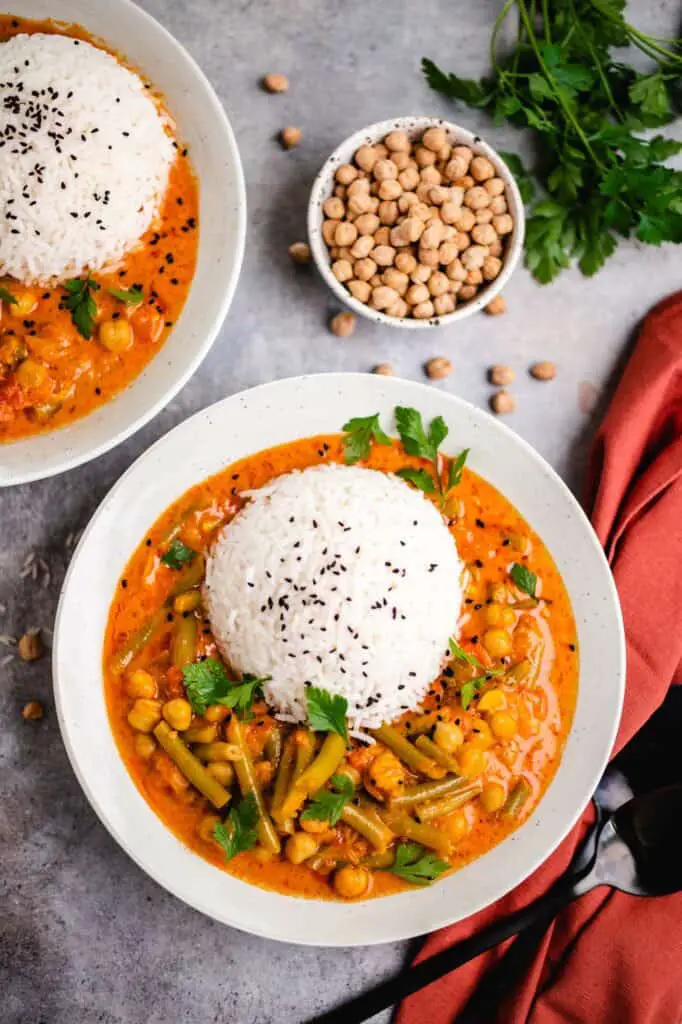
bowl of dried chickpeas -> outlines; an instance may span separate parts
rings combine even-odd
[[[359,314],[381,323],[408,328],[424,328],[452,323],[486,307],[503,288],[518,263],[523,246],[524,208],[514,177],[502,158],[484,140],[454,123],[426,117],[404,117],[379,122],[352,135],[333,152],[316,177],[308,206],[308,231],[312,254],[320,273],[337,297]]]

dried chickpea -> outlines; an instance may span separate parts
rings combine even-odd
[[[426,375],[431,379],[436,380],[444,379],[450,375],[453,371],[453,367],[451,361],[445,357],[434,357],[427,362],[424,367]]]
[[[350,254],[353,259],[362,259],[369,255],[369,254],[374,247],[374,240],[372,235],[361,235],[352,246],[350,250]]]
[[[448,290],[449,292],[450,283],[446,275],[441,271],[437,270],[432,273],[428,282],[428,288],[432,297],[436,297],[444,295]]]
[[[454,225],[462,219],[463,212],[461,206],[456,204],[451,200],[444,202],[440,209],[440,216],[442,221],[448,225]]]
[[[417,264],[409,276],[412,281],[416,284],[425,284],[430,277],[433,271],[431,267],[421,263],[417,263]]]
[[[508,214],[501,214],[493,218],[492,224],[498,235],[503,235],[511,233],[513,231],[514,223],[512,217]]]
[[[374,144],[374,148],[376,155],[377,159],[386,159],[389,155],[389,150],[383,142],[379,142]]]
[[[444,241],[439,248],[438,255],[440,264],[444,265],[448,265],[458,258],[459,251],[454,242],[448,241]]]
[[[461,158],[466,164],[468,169],[474,154],[470,147],[466,146],[455,146],[453,149],[453,156]]]
[[[499,258],[502,254],[503,250],[503,246],[501,241],[498,237],[489,247],[488,246],[490,255],[494,257]]]
[[[379,267],[387,267],[393,265],[396,253],[395,248],[389,245],[378,245],[372,250],[371,257]]]
[[[372,172],[376,182],[380,183],[387,180],[397,179],[398,174],[398,170],[394,163],[388,159],[379,159],[375,164]]]
[[[435,184],[428,181],[420,181],[415,190],[418,201],[429,209],[429,216],[433,216],[433,212],[430,201],[430,193]]]
[[[475,186],[475,181],[471,175],[468,174],[458,180],[455,184],[460,187],[465,191]]]
[[[502,268],[502,261],[498,258],[494,256],[487,256],[484,260],[482,268],[482,272],[483,278],[487,281],[492,281],[498,276]]]
[[[444,146],[438,151],[437,156],[439,162],[445,164],[449,161],[452,151],[452,146],[447,141]]]
[[[407,133],[401,130],[394,130],[384,138],[383,143],[388,150],[394,152],[401,151],[405,151],[409,152],[411,148],[411,143]]]
[[[373,202],[372,198],[366,192],[360,192],[348,198],[347,205],[347,214],[350,219],[355,219],[356,217],[368,212],[372,212]]]
[[[535,379],[541,381],[551,381],[556,377],[557,371],[556,364],[550,361],[542,361],[532,364],[529,371],[531,376]]]
[[[477,293],[478,289],[476,285],[463,284],[459,290],[458,294],[460,298],[464,301],[468,301],[474,297]]]
[[[415,192],[403,192],[397,201],[399,211],[403,214],[409,214],[412,206],[419,202],[419,200]]]
[[[371,288],[381,287],[382,283],[381,276],[377,273],[370,279],[369,283]]]
[[[393,226],[397,221],[399,214],[398,206],[396,202],[391,200],[384,200],[379,204],[378,215],[381,223],[388,226]]]
[[[42,656],[44,648],[40,633],[39,631],[31,630],[21,636],[18,642],[17,649],[19,655],[22,660],[30,662],[37,660]]]
[[[369,196],[370,188],[370,182],[368,178],[362,177],[357,177],[346,189],[346,194],[349,198],[360,195]]]
[[[25,721],[33,721],[40,720],[44,714],[44,708],[42,703],[36,700],[32,700],[25,704],[22,709],[22,716]]]
[[[352,273],[350,277],[355,276],[359,281],[369,281],[377,271],[377,264],[370,256],[356,261],[356,262],[353,268],[354,275]]]
[[[269,73],[263,77],[262,84],[265,90],[274,94],[285,93],[289,88],[289,80],[284,74],[278,73]]]
[[[478,225],[490,225],[494,215],[489,206],[476,211],[475,216],[477,226]]]
[[[279,138],[281,144],[283,148],[288,149],[294,148],[300,144],[302,137],[302,133],[301,129],[295,126],[287,126],[280,131]]]
[[[425,284],[415,283],[406,292],[405,298],[408,303],[413,306],[428,301],[430,296],[428,289]]]
[[[333,195],[341,199],[345,199],[347,195],[347,190],[345,186],[337,184],[333,189]]]
[[[504,196],[496,196],[491,200],[490,209],[494,215],[500,215],[506,213],[508,208],[506,200]]]
[[[326,219],[322,225],[322,233],[325,243],[329,246],[334,246],[336,229],[341,222],[337,219]]]
[[[346,286],[351,295],[357,300],[364,303],[368,302],[371,292],[371,286],[366,282],[358,279],[354,279],[346,283]]]
[[[389,158],[394,163],[398,169],[398,171],[402,171],[411,164],[411,159],[408,152],[401,151],[399,152],[391,152]]]
[[[402,189],[399,183],[396,179],[387,179],[380,182],[378,194],[380,200],[397,200],[402,192]]]
[[[381,225],[374,234],[374,240],[375,246],[392,244],[390,243],[391,228],[387,225]]]
[[[340,184],[347,186],[357,178],[358,174],[358,169],[351,164],[346,163],[339,166],[336,171],[335,176],[336,181]]]
[[[503,195],[505,191],[505,184],[502,178],[494,176],[485,181],[484,186],[486,190],[491,197],[495,197]]]
[[[338,281],[342,283],[350,279],[354,276],[353,272],[353,268],[350,262],[346,259],[338,259],[331,266],[332,272]]]
[[[412,307],[412,312],[415,319],[429,319],[434,316],[435,311],[432,301],[428,300]]]
[[[392,305],[385,310],[387,315],[401,318],[407,316],[409,312],[409,307],[403,298],[399,298],[397,302]]]
[[[479,286],[483,283],[483,277],[481,269],[476,268],[468,271],[465,281],[465,284]]]
[[[498,415],[502,415],[513,412],[515,408],[515,401],[512,394],[502,389],[490,398],[490,404],[493,412]]]
[[[507,305],[506,301],[502,295],[497,295],[484,307],[484,311],[489,315],[500,315],[505,313],[507,309]]]
[[[495,813],[503,807],[506,799],[506,793],[505,788],[502,784],[494,782],[489,782],[483,788],[480,797],[480,803],[484,810],[489,814]]]
[[[433,208],[429,205],[419,200],[418,202],[413,204],[410,210],[410,219],[417,218],[423,222],[429,221],[433,215]]]
[[[513,383],[516,377],[516,373],[511,367],[500,364],[496,364],[491,367],[489,371],[489,379],[492,384],[496,386],[505,386]],[[490,605],[489,608],[495,607],[495,605]]]
[[[464,204],[472,210],[477,210],[489,205],[491,198],[486,190],[481,186],[474,186],[465,190],[464,199]]]
[[[460,254],[460,259],[462,264],[466,270],[481,269],[488,252],[486,247],[479,245],[472,245]]]
[[[377,153],[373,146],[366,145],[362,145],[356,152],[354,156],[354,160],[358,167],[365,172],[371,172],[377,159]]]
[[[481,156],[474,156],[470,163],[469,172],[477,182],[484,182],[495,177],[495,169],[492,163],[488,158]]]
[[[408,166],[398,174],[398,181],[404,191],[409,192],[413,191],[420,183],[420,178],[419,171],[414,167]]]
[[[454,312],[456,304],[455,298],[451,291],[444,294],[439,295],[433,299],[434,310],[437,316],[444,316]]]
[[[388,363],[380,363],[373,368],[372,373],[376,375],[387,376],[394,376],[394,370],[392,365]]]
[[[148,672],[139,668],[131,673],[126,682],[126,693],[132,698],[145,698],[150,699],[157,697],[157,683],[153,676]]]
[[[416,242],[420,240],[425,230],[424,220],[417,215],[411,213],[411,215],[405,219],[400,227],[400,229],[409,242]],[[416,210],[416,204],[411,210]]]
[[[436,164],[437,157],[435,152],[430,150],[422,145],[416,147],[414,154],[415,161],[418,167],[422,168]]]
[[[384,310],[395,304],[401,298],[396,290],[386,285],[380,285],[372,290],[370,301],[371,306],[378,310]]]
[[[447,132],[441,127],[431,127],[425,131],[422,140],[422,145],[437,154],[447,143]]]
[[[429,199],[435,206],[441,206],[450,199],[450,192],[448,188],[441,185],[437,185],[432,187],[429,193]]]
[[[394,261],[396,269],[408,275],[414,270],[417,265],[417,260],[411,252],[398,252]]]
[[[336,259],[344,259],[352,262],[353,258],[351,255],[351,248],[347,247],[335,247]]]
[[[406,292],[409,286],[409,278],[407,274],[399,270],[395,266],[391,266],[382,273],[382,279],[384,284],[394,289],[402,297]]]
[[[377,231],[380,226],[380,221],[378,216],[374,213],[368,212],[357,217],[354,222],[354,226],[358,235],[372,235]],[[323,226],[323,236],[324,234],[324,224]],[[335,224],[334,231],[337,226]],[[325,222],[328,223],[335,223],[333,222]],[[324,241],[327,241],[326,236]]]
[[[450,159],[446,165],[444,171],[445,177],[452,182],[457,181],[467,174],[468,165],[461,157],[455,156]]]
[[[426,166],[420,172],[421,183],[433,187],[440,186],[442,179],[440,172],[434,166]],[[426,196],[430,197],[430,189]]]
[[[355,329],[356,323],[356,319],[353,313],[349,312],[340,312],[333,317],[330,322],[330,329],[332,333],[339,337],[347,337],[351,335]]]
[[[442,242],[442,223],[439,221],[433,221],[427,225],[420,237],[420,248],[437,250]]]
[[[346,222],[341,222],[337,227],[335,231],[334,238],[336,245],[341,246],[351,246],[357,238],[358,234],[358,229],[354,224]]]
[[[296,242],[291,244],[288,249],[289,255],[294,262],[300,265],[304,265],[310,263],[311,259],[311,253],[310,246],[304,242]]]

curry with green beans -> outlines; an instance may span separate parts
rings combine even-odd
[[[578,672],[576,629],[566,589],[546,547],[513,506],[490,484],[464,466],[465,453],[440,476],[443,462],[435,452],[432,463],[399,442],[377,443],[368,417],[361,437],[333,435],[303,439],[247,457],[186,492],[155,522],[126,567],[111,608],[103,653],[105,692],[112,730],[125,763],[140,793],[178,838],[207,860],[249,883],[303,898],[363,899],[426,884],[488,851],[522,823],[537,806],[559,763],[575,706]],[[308,723],[295,726],[277,721],[262,698],[263,679],[247,676],[234,681],[221,660],[201,601],[205,559],[217,531],[243,507],[245,494],[286,472],[344,458],[383,472],[399,473],[441,507],[467,570],[459,635],[421,707],[381,726],[364,742],[347,734],[344,698],[313,687],[307,691]]]

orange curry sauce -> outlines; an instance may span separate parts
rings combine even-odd
[[[73,324],[69,312],[59,307],[66,294],[61,286],[24,286],[5,276],[0,282],[20,303],[0,302],[0,443],[9,442],[68,424],[92,412],[128,386],[158,352],[180,314],[188,294],[195,269],[198,243],[198,185],[185,150],[179,144],[158,218],[134,249],[109,273],[97,272],[92,275],[101,288],[95,295],[98,308],[97,320],[91,340],[84,339]],[[31,21],[10,15],[0,15],[0,42],[20,33],[62,33],[107,48],[80,27],[48,21]],[[132,344],[125,351],[111,351],[98,340],[99,327],[106,321],[127,318],[132,329]],[[127,306],[110,295],[106,288],[128,290],[134,285],[140,286],[144,298],[138,306]],[[162,97],[152,94],[162,105]]]
[[[513,740],[492,740],[486,753],[487,763],[481,782],[501,782],[508,794],[515,780],[525,779],[531,793],[517,818],[486,812],[477,798],[457,813],[457,836],[450,862],[455,869],[490,849],[521,823],[535,807],[556,771],[571,722],[577,694],[578,660],[576,630],[568,595],[549,552],[516,510],[494,487],[467,469],[455,493],[460,505],[449,525],[460,554],[473,574],[463,608],[460,644],[488,666],[492,662],[481,642],[494,585],[508,582],[511,563],[526,562],[539,577],[542,600],[515,612],[513,662],[525,656],[529,625],[545,640],[539,673],[531,685],[489,682],[463,712],[451,668],[435,683],[420,712],[406,714],[396,724],[409,737],[410,723],[423,711],[438,706],[471,737],[492,718],[476,709],[482,693],[496,687],[506,690],[517,721]],[[209,836],[201,837],[201,822],[215,812],[200,794],[188,785],[165,753],[158,749],[144,758],[137,753],[136,735],[126,719],[133,702],[126,690],[126,678],[137,668],[147,669],[155,678],[161,701],[184,695],[181,673],[168,665],[174,615],[170,612],[165,627],[138,655],[123,675],[111,671],[111,659],[163,603],[178,574],[159,561],[174,534],[194,549],[206,552],[216,531],[243,505],[238,492],[261,487],[275,476],[328,461],[343,462],[341,439],[333,435],[300,440],[248,457],[186,492],[155,522],[126,567],[110,611],[103,653],[105,692],[111,725],[120,753],[141,795],[181,841],[218,867],[226,867],[223,851]],[[337,899],[330,879],[306,866],[265,858],[258,849],[236,855],[225,869],[256,885],[304,897]],[[265,704],[254,705],[255,718],[243,727],[255,761],[263,754],[264,739],[273,722]],[[406,456],[397,444],[392,448],[374,446],[366,465],[386,472],[421,463]],[[341,823],[334,835],[351,859],[372,853],[366,842]],[[408,887],[386,870],[375,870],[370,895],[385,895]],[[196,655],[217,656],[207,619],[200,619]],[[361,770],[382,746],[367,747],[354,741],[347,761]]]

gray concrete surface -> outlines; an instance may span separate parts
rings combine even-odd
[[[518,411],[508,420],[575,488],[580,482],[587,442],[637,321],[654,302],[682,283],[680,251],[623,245],[604,271],[590,281],[570,272],[544,290],[520,270],[506,291],[510,312],[502,318],[475,317],[452,329],[416,335],[362,323],[352,340],[335,340],[324,325],[335,304],[314,273],[295,271],[286,255],[287,244],[303,237],[306,194],[314,172],[337,142],[364,124],[400,113],[446,114],[484,132],[502,149],[519,146],[522,140],[510,130],[492,130],[481,116],[453,109],[430,92],[419,77],[419,58],[425,54],[468,75],[484,72],[489,32],[498,3],[396,0],[392,5],[344,0],[143,0],[143,6],[184,42],[213,81],[232,119],[244,161],[250,206],[246,261],[236,300],[211,355],[174,403],[128,443],[93,463],[59,478],[0,493],[0,633],[19,634],[29,626],[50,627],[68,558],[67,535],[82,528],[112,483],[149,444],[192,412],[234,391],[282,376],[333,369],[366,370],[379,361],[391,361],[402,376],[421,380],[423,360],[435,355],[449,355],[456,372],[441,386],[481,405],[488,401],[485,368],[496,361],[511,364],[518,370]],[[48,659],[27,666],[16,659],[0,670],[0,1021],[5,1024],[283,1024],[300,1021],[399,968],[408,950],[405,945],[332,951],[296,948],[254,938],[208,921],[164,892],[131,862],[100,825],[73,777],[60,739],[53,707]],[[642,25],[669,35],[679,6],[674,0],[636,0],[630,8]],[[288,73],[293,87],[286,96],[271,97],[258,90],[258,77],[271,69]],[[554,359],[561,369],[554,384],[538,384],[526,376],[525,367],[536,358]],[[305,139],[298,151],[283,153],[272,138],[286,124],[301,125]],[[18,712],[30,697],[45,701],[45,720],[26,725]],[[20,574],[30,553],[45,561],[36,579]]]

